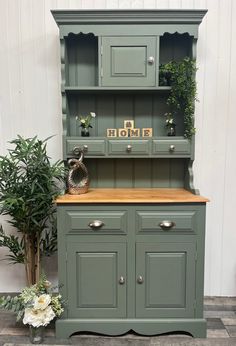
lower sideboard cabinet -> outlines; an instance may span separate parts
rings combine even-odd
[[[114,204],[110,205],[84,204],[72,205],[58,204],[59,282],[62,286],[61,291],[67,303],[63,318],[56,322],[56,332],[58,337],[65,338],[76,332],[93,332],[111,335],[119,335],[132,330],[140,334],[151,335],[169,332],[186,332],[196,337],[206,337],[206,323],[203,317],[203,283],[205,203],[197,204],[158,204],[154,205],[140,204]],[[160,227],[164,221],[172,222],[170,227]]]

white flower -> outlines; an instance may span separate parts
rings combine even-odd
[[[83,125],[85,122],[85,121],[86,120],[82,119],[80,120]]]
[[[43,310],[50,304],[51,300],[51,298],[49,294],[43,294],[38,297],[36,297],[34,303],[34,307],[33,305],[34,310],[39,310],[37,309]]]
[[[91,117],[95,118],[96,117],[96,113],[92,112],[90,112]]]
[[[51,282],[47,280],[44,281],[44,286],[45,288],[49,288],[51,286]]]
[[[23,323],[26,324],[32,325],[34,327],[46,326],[54,319],[55,315],[55,314],[52,309],[51,306],[49,306],[45,308],[47,309],[41,310],[36,310],[32,308],[26,308],[23,320]]]

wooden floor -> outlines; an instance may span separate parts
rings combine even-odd
[[[89,334],[85,334],[75,335],[68,340],[56,339],[53,326],[49,326],[46,330],[44,345],[66,345],[71,344],[83,346],[168,346],[236,346],[236,298],[227,298],[207,297],[205,300],[205,316],[207,319],[207,324],[208,328],[207,333],[207,339],[193,339],[191,336],[171,334],[159,336],[149,337],[140,336],[135,334],[127,334],[120,337],[107,337],[99,335]],[[0,310],[0,346],[16,346],[29,344],[28,333],[28,328],[20,323],[16,323],[14,314]]]

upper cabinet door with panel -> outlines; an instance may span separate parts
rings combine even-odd
[[[156,86],[156,66],[158,66],[156,59],[157,53],[156,55],[157,43],[157,37],[153,36],[142,36],[144,37],[129,36],[117,37],[102,37],[101,58],[101,82],[102,86],[129,86],[133,87],[140,86]]]

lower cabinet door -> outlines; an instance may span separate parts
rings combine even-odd
[[[71,318],[103,318],[107,317],[118,318],[126,317],[126,244],[122,243],[68,243],[67,250],[68,255],[67,266],[68,298],[68,317]]]
[[[144,243],[137,243],[136,250],[136,317],[157,318],[173,318],[194,317],[195,289],[195,243],[167,243],[154,244]]]

